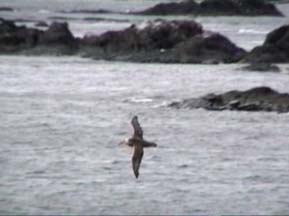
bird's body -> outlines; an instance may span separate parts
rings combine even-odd
[[[136,117],[135,115],[132,119],[131,123],[133,127],[134,131],[134,133],[132,137],[127,141],[123,143],[122,143],[134,148],[134,151],[132,159],[132,167],[136,178],[138,178],[139,174],[139,169],[142,159],[144,152],[143,148],[148,147],[154,147],[158,146],[154,143],[153,142],[149,142],[143,139],[143,131],[138,121],[137,115]]]

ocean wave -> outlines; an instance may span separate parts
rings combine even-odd
[[[238,34],[266,34],[269,32],[265,31],[262,31],[254,29],[239,29]]]
[[[150,103],[154,101],[152,98],[139,98],[134,97],[124,100],[124,102],[135,103]]]

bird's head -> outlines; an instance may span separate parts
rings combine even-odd
[[[126,139],[122,141],[118,144],[121,145],[128,145],[129,141],[130,140]]]

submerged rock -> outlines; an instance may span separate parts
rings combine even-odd
[[[102,14],[111,13],[115,13],[115,12],[107,10],[101,9],[82,9],[78,10],[64,10],[59,12],[62,13],[77,13],[92,14]]]
[[[243,60],[243,62],[254,62],[275,63],[282,63],[289,62],[289,25],[285,25],[283,26],[278,28],[272,31],[267,35],[264,43],[260,46],[255,47]]]
[[[261,0],[205,0],[200,3],[196,3],[194,0],[187,0],[182,2],[172,3],[161,3],[154,6],[145,10],[138,12],[133,12],[134,14],[151,15],[183,15],[187,14],[196,15],[207,15],[212,16],[223,15],[232,15],[255,16],[263,15],[278,16],[282,16],[282,14],[273,4],[265,2]]]
[[[245,66],[240,69],[243,70],[250,71],[267,72],[280,72],[280,68],[276,65],[269,63],[252,63],[250,64]]]
[[[10,12],[15,11],[13,8],[9,7],[0,7],[0,11],[9,11]]]
[[[214,110],[218,111],[225,110],[250,111],[268,111],[285,112],[289,112],[289,94],[285,93],[280,93],[268,87],[257,87],[244,91],[236,91],[238,90],[231,91],[221,94],[210,94],[197,98],[193,98],[184,100],[180,102],[174,102],[169,105],[169,107],[178,108],[187,108],[192,109],[203,108],[207,110]]]

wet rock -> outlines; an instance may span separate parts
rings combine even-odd
[[[268,87],[262,87],[253,88],[245,91],[236,91],[238,90],[231,91],[221,94],[210,94],[197,98],[193,98],[184,100],[180,102],[174,102],[169,105],[169,107],[176,108],[187,108],[192,109],[203,108],[207,110],[214,110],[218,111],[225,110],[248,111],[266,111],[285,112],[289,112],[289,94],[285,93],[280,93]]]
[[[66,23],[53,22],[46,31],[42,32],[44,33],[40,35],[39,42],[41,44],[51,45],[52,44],[63,44],[67,45],[74,46],[76,41],[72,34],[68,28],[68,24]]]
[[[39,27],[48,27],[49,25],[44,21],[40,21],[34,24],[36,25],[34,26]]]
[[[13,21],[2,20],[0,24],[0,52],[4,53],[9,52],[21,52],[27,54],[49,54],[53,55],[70,54],[78,54],[96,59],[101,59],[122,61],[145,62],[180,63],[202,63],[206,64],[210,63],[215,64],[222,62],[227,63],[239,61],[246,53],[243,49],[239,48],[223,35],[212,32],[204,31],[201,25],[193,21],[184,20],[172,21],[159,20],[154,22],[148,22],[145,26],[139,27],[132,25],[124,30],[116,31],[108,31],[101,35],[86,36],[82,38],[74,38],[68,27],[67,23],[53,22],[46,31],[22,26],[16,26]]]
[[[97,59],[102,58],[111,60],[120,59],[127,61],[148,62],[183,63],[195,63],[212,62],[216,63],[221,62],[234,62],[239,60],[245,54],[244,50],[238,47],[225,37],[220,34],[204,31],[201,25],[193,21],[186,21],[182,20],[176,21],[166,21],[162,20],[157,22],[150,22],[143,28],[138,28],[134,25],[120,31],[110,31],[98,36],[89,36],[85,37],[81,40],[82,48],[90,56]]]
[[[16,26],[14,22],[8,20],[0,19],[0,52],[3,53],[8,53],[17,51],[35,46],[38,40],[38,36],[40,32],[39,30],[27,28],[24,26],[19,26],[21,27]]]
[[[225,63],[229,63],[238,61],[245,55],[245,51],[241,48],[238,47],[229,40],[229,39],[222,35],[217,33],[208,33],[210,34],[205,36],[203,35],[198,35],[177,45],[175,49],[178,58],[181,62],[186,63],[206,63],[210,62],[216,64],[221,62]]]
[[[212,16],[223,15],[221,16],[228,15],[235,15],[254,16],[263,15],[278,16],[282,16],[282,14],[273,4],[265,2],[261,0],[205,0],[199,3],[192,0],[188,0],[183,2],[173,3],[161,3],[154,6],[145,10],[138,12],[133,13],[135,14],[150,15],[182,15],[186,14],[199,15],[207,15]]]
[[[52,23],[46,31],[44,31],[32,28],[28,28],[24,26],[18,26],[12,21],[0,19],[0,53],[12,53],[19,52],[27,54],[47,54],[45,53],[53,54],[66,54],[73,51],[77,50],[77,41],[72,35],[68,28],[67,23]],[[51,53],[51,49],[53,52]]]
[[[143,11],[139,12],[134,12],[134,14],[151,15],[176,15],[189,14],[198,13],[199,9],[199,5],[195,2],[191,0],[187,0],[189,1],[185,1],[177,3],[172,2],[170,3],[161,3],[154,6]]]
[[[280,72],[280,68],[276,65],[268,63],[252,63],[250,64],[245,66],[240,69],[243,70],[250,71],[267,72]]]
[[[289,25],[284,25],[270,32],[267,36],[263,45],[255,47],[243,60],[243,62],[254,62],[275,63],[282,63],[289,62]]]

